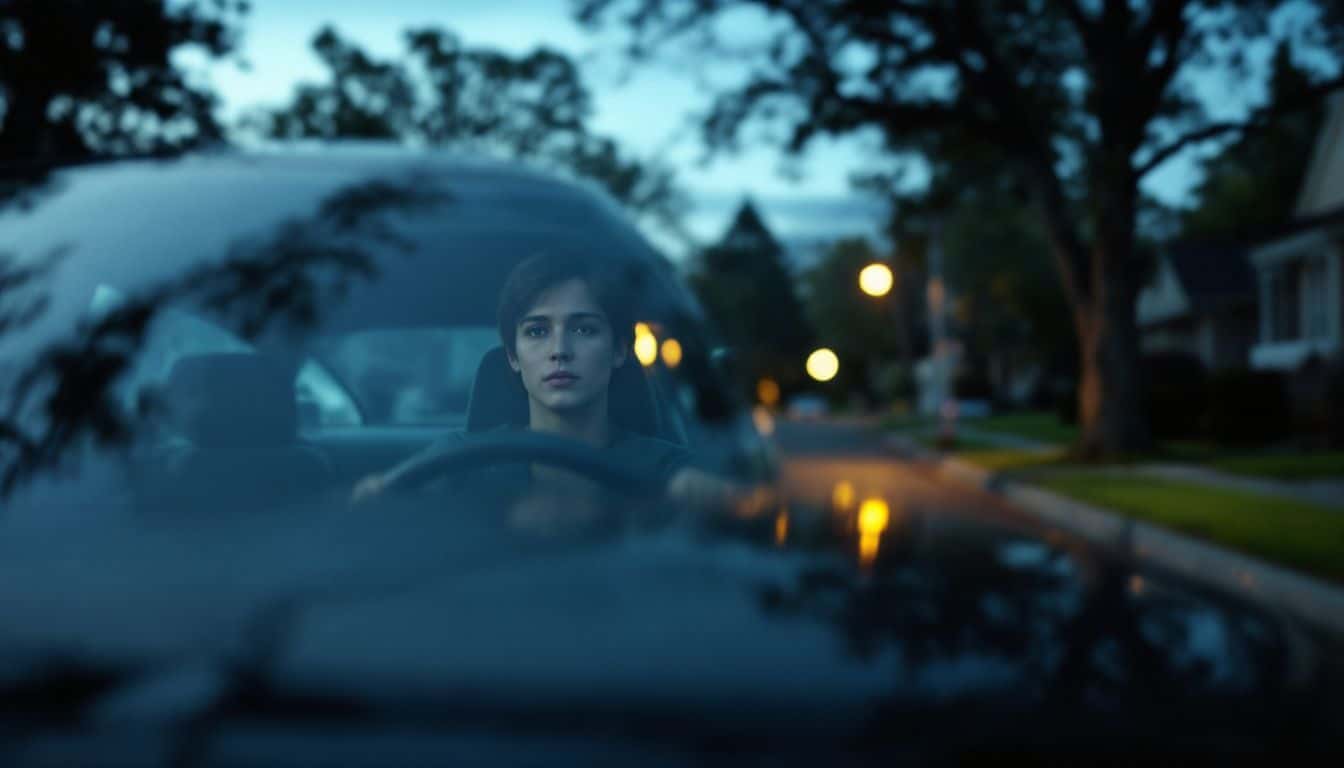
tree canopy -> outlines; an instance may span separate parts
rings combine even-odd
[[[813,336],[794,287],[794,282],[784,262],[783,248],[765,226],[754,206],[749,202],[743,204],[721,242],[704,249],[691,264],[690,282],[713,324],[739,360],[748,396],[755,391],[756,382],[763,378],[773,379],[787,395],[802,387],[804,362]]]
[[[251,122],[272,138],[347,138],[386,139],[431,146],[442,146],[533,161],[597,181],[619,202],[675,235],[683,235],[680,224],[685,202],[670,169],[628,156],[615,140],[591,129],[592,98],[575,63],[563,53],[543,47],[518,56],[486,47],[470,47],[444,28],[418,28],[405,31],[406,54],[391,60],[376,59],[330,26],[322,28],[313,39],[313,48],[328,72],[327,82],[299,84],[289,104],[254,115]]]
[[[1241,136],[1206,161],[1203,167],[1204,177],[1195,191],[1197,202],[1194,208],[1182,215],[1182,235],[1189,238],[1230,240],[1248,242],[1265,236],[1291,219],[1324,114],[1323,105],[1318,103],[1307,109],[1289,113],[1270,122],[1260,131]],[[1269,85],[1269,99],[1272,104],[1293,103],[1312,88],[1311,75],[1293,62],[1290,47],[1282,44],[1276,48]]]
[[[197,49],[214,58],[228,55],[238,45],[238,22],[248,10],[247,0],[217,0],[169,3],[164,0],[115,0],[93,3],[82,0],[9,0],[0,5],[0,166],[8,179],[36,169],[108,155],[173,153],[219,140],[223,132],[214,114],[215,97],[208,87],[196,83],[173,62],[173,56],[184,49]]]
[[[943,143],[976,147],[997,159],[1033,202],[1074,321],[1078,341],[1081,447],[1088,453],[1141,451],[1149,446],[1134,305],[1149,268],[1142,248],[1136,247],[1141,179],[1192,144],[1260,127],[1284,110],[1305,108],[1344,83],[1338,64],[1344,51],[1344,6],[1324,0],[1303,0],[1290,4],[1258,0],[896,0],[876,4],[862,0],[574,0],[577,18],[594,27],[615,16],[630,34],[630,52],[639,59],[681,40],[709,50],[723,47],[724,29],[750,25],[761,47],[756,56],[737,58],[745,76],[718,93],[702,123],[704,141],[712,148],[734,148],[751,125],[768,124],[784,128],[783,150],[799,152],[818,136],[877,132],[889,153],[924,152]],[[1200,76],[1231,82],[1254,80],[1257,72],[1246,52],[1257,44],[1281,39],[1327,63],[1295,99],[1253,109],[1243,118],[1224,120],[1201,98],[1195,83]]]

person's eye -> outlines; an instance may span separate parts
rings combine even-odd
[[[522,330],[525,337],[535,338],[539,338],[543,337],[547,334],[548,330],[544,325],[537,324],[533,325],[527,326]]]
[[[582,324],[575,327],[575,333],[582,336],[587,336],[596,335],[601,332],[601,328],[594,324]]]

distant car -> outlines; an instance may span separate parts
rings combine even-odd
[[[676,274],[610,201],[589,187],[509,165],[395,149],[333,147],[100,164],[60,172],[0,210],[0,268],[29,277],[0,282],[1,463],[17,484],[0,504],[0,765],[284,765],[885,763],[924,758],[1057,752],[1067,757],[1168,747],[1239,755],[1327,745],[1338,736],[1333,681],[1300,678],[1302,638],[1273,613],[1157,581],[1136,583],[1120,557],[1039,531],[999,530],[923,510],[780,502],[704,518],[671,505],[595,450],[514,435],[471,443],[443,471],[504,461],[556,466],[584,475],[608,492],[604,514],[579,530],[553,535],[518,529],[508,496],[427,489],[370,509],[348,506],[352,485],[455,430],[485,431],[526,407],[503,388],[492,318],[502,279],[522,257],[561,245],[603,258],[628,287],[652,333],[681,341],[680,361],[627,368],[615,397],[626,427],[685,445],[704,467],[749,484],[774,480],[773,454],[711,359],[715,336]],[[826,412],[820,397],[797,397],[789,412],[809,418]]]

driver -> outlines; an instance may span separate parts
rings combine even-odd
[[[569,256],[546,254],[524,260],[510,273],[500,296],[497,317],[499,334],[509,363],[528,397],[528,429],[562,436],[604,450],[611,459],[623,463],[643,475],[675,502],[702,509],[736,504],[749,495],[740,487],[690,465],[691,456],[685,448],[670,442],[626,431],[611,422],[608,403],[612,371],[629,362],[634,320],[618,287],[589,261]],[[384,472],[364,478],[353,488],[352,503],[362,503],[382,495],[413,469],[442,449],[472,438],[470,433],[457,433]],[[581,499],[592,495],[593,485],[570,472],[533,464],[525,481],[553,498]]]

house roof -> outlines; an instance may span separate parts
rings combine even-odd
[[[1307,230],[1319,228],[1332,229],[1344,227],[1344,204],[1314,215],[1296,218],[1289,222],[1255,239],[1255,246],[1264,246]]]
[[[1243,246],[1221,243],[1184,243],[1170,246],[1165,255],[1177,276],[1194,312],[1199,312],[1254,300],[1256,287],[1254,272],[1247,258],[1247,250]]]

